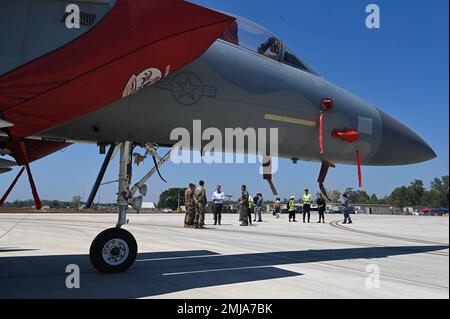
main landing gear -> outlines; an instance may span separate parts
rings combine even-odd
[[[145,184],[148,180],[155,172],[159,172],[159,168],[170,159],[170,151],[162,158],[158,157],[156,150],[156,146],[153,144],[140,145],[147,151],[144,157],[138,154],[134,154],[139,160],[138,164],[148,155],[152,156],[154,160],[155,166],[144,178],[130,189],[132,170],[132,153],[135,146],[130,142],[120,143],[120,164],[119,177],[118,208],[119,212],[118,221],[115,228],[108,229],[99,234],[92,242],[89,253],[91,262],[95,269],[102,273],[109,274],[120,273],[124,272],[132,266],[136,260],[138,249],[137,243],[133,235],[121,227],[128,223],[127,216],[127,212],[129,205],[139,212],[142,207],[143,199],[147,192],[147,187]],[[113,153],[112,151],[116,146],[112,145],[109,154],[106,158],[93,189],[90,198],[95,196],[99,186]],[[91,208],[92,202],[88,202],[87,208]],[[141,196],[135,197],[136,192],[139,192]]]

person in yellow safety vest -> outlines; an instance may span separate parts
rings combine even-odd
[[[296,214],[295,197],[293,196],[291,196],[288,206],[289,220],[289,222],[297,222],[296,219]]]
[[[313,199],[312,195],[310,194],[308,189],[305,189],[305,193],[303,196],[303,223],[306,223],[306,215],[308,215],[308,223],[310,223],[310,219],[311,215],[310,213],[311,209],[311,206]]]

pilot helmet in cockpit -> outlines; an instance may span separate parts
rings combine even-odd
[[[258,53],[274,59],[278,59],[280,52],[280,41],[275,37],[270,37],[268,40],[261,44],[258,48]]]

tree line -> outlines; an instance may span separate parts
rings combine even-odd
[[[409,186],[403,186],[395,188],[390,195],[380,198],[375,194],[369,195],[365,190],[354,190],[349,188],[342,192],[336,190],[329,192],[329,197],[332,202],[336,202],[342,197],[343,193],[347,193],[351,202],[357,204],[367,204],[388,205],[404,207],[418,207],[445,208],[449,208],[449,175],[439,178],[435,178],[430,184],[428,190],[425,186],[422,180],[415,180],[411,182]],[[161,193],[159,198],[158,207],[162,209],[167,208],[176,209],[180,205],[184,205],[184,196],[185,188],[180,187],[176,188],[171,188]],[[78,208],[83,205],[80,198],[76,196],[70,201],[48,200],[43,200],[43,206],[47,206],[53,209]],[[29,208],[34,206],[34,200],[17,200],[13,202],[6,202],[3,206],[7,208]],[[116,204],[105,204],[101,206],[110,207]]]
[[[47,206],[51,208],[58,209],[73,208],[75,203],[67,201],[51,200],[43,200],[42,203],[43,206]],[[30,208],[34,206],[35,205],[34,200],[28,199],[30,200],[16,200],[12,202],[8,202],[4,203],[3,207],[8,208]]]
[[[351,203],[360,204],[389,205],[403,207],[420,207],[445,208],[449,208],[449,175],[439,178],[435,178],[430,184],[429,190],[426,188],[422,180],[415,180],[411,182],[409,186],[403,186],[395,188],[390,195],[380,198],[375,194],[369,195],[365,190],[356,190],[349,188],[342,192],[335,190],[329,192],[330,202],[338,202],[341,197],[345,192],[348,196]],[[180,205],[184,205],[184,196],[185,188],[179,187],[177,188],[171,188],[163,192],[159,198],[158,207],[162,209],[166,208],[177,209],[179,200]],[[283,201],[288,202],[288,198]],[[229,203],[238,203],[235,201]]]
[[[403,186],[395,188],[390,195],[380,199],[376,194],[369,195],[366,191],[349,189],[346,192],[349,196],[350,201],[354,203],[365,204],[373,204],[388,205],[404,207],[419,207],[442,208],[449,208],[449,175],[440,178],[436,178],[432,180],[428,189],[425,186],[422,180],[415,180],[411,182],[409,186]],[[341,194],[333,194],[335,196]]]

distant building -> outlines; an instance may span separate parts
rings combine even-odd
[[[144,202],[142,206],[141,212],[142,211],[146,212],[145,211],[149,212],[156,211],[156,204],[153,202]]]

